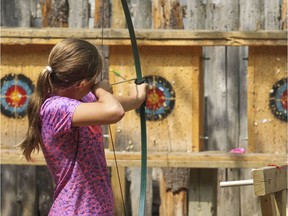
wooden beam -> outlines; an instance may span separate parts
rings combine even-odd
[[[254,192],[256,196],[260,196],[261,207],[262,215],[265,216],[286,216],[287,190],[287,171],[288,165],[281,166],[277,166],[269,166],[254,170],[252,172],[254,187]]]
[[[209,31],[205,30],[201,31],[177,30],[136,30],[136,35],[139,46],[143,45],[144,46],[287,46],[287,31],[267,31],[241,32],[237,31],[233,32]],[[75,37],[84,39],[99,45],[130,45],[130,37],[127,29],[102,29],[89,29],[59,28],[42,28],[38,29],[32,28],[1,28],[1,44],[13,45],[14,44],[55,44],[61,40],[70,37]]]
[[[278,192],[287,189],[287,165],[283,166],[271,166],[265,167],[258,169],[252,171],[252,173],[254,184],[254,192],[256,196],[263,196],[269,194]]]
[[[286,216],[286,190],[282,190],[282,191],[272,194],[268,194],[264,196],[260,196],[260,200],[262,216]]]
[[[206,168],[254,168],[266,166],[269,164],[282,164],[287,161],[287,154],[266,154],[262,153],[254,154],[256,153],[242,154],[233,154],[224,152],[210,151],[206,151],[204,152],[193,152],[189,153],[183,152],[174,153],[170,152],[158,152],[148,153],[147,160],[148,158],[148,167],[183,167]],[[1,149],[1,164],[30,165],[45,165],[46,163],[42,153],[35,153],[32,157],[35,161],[28,163],[21,155],[20,151],[12,149]],[[141,162],[141,152],[133,152],[121,151],[123,152],[116,151],[117,162],[119,166],[127,167],[132,166],[140,166]],[[108,166],[115,166],[114,156],[112,151],[106,149],[105,153]]]

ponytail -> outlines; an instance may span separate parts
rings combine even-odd
[[[40,109],[42,104],[47,97],[52,91],[51,78],[52,71],[50,66],[47,66],[40,74],[37,81],[35,90],[31,96],[27,109],[28,121],[28,130],[25,138],[21,144],[20,142],[20,147],[24,156],[25,156],[26,160],[31,161],[31,153],[35,151],[35,150],[39,151],[40,144],[42,144],[41,133],[41,128]]]
[[[49,66],[46,67],[39,76],[37,82],[35,90],[31,97],[27,108],[28,122],[29,123],[26,137],[20,145],[23,154],[28,161],[31,160],[31,153],[37,150],[38,152],[41,144],[42,146],[40,110],[43,103],[50,93],[54,92],[55,90],[70,87],[84,80],[90,80],[101,73],[102,67],[102,59],[96,47],[90,43],[86,41],[74,38],[67,38],[54,46],[49,55],[48,62]]]

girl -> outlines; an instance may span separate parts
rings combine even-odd
[[[113,206],[113,196],[107,168],[102,140],[102,133],[100,125],[116,123],[123,117],[125,112],[140,107],[146,98],[147,84],[135,85],[131,86],[129,96],[116,97],[112,95],[112,89],[108,81],[101,81],[95,84],[102,69],[102,60],[96,47],[86,41],[75,39],[67,39],[58,43],[52,50],[49,56],[48,65],[38,77],[35,91],[31,97],[27,110],[29,125],[26,138],[21,144],[22,151],[27,160],[31,160],[31,153],[41,147],[49,170],[55,184],[54,201],[49,213],[50,216],[58,215],[93,215],[110,216],[114,215]]]

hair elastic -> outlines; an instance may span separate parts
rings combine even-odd
[[[47,69],[49,73],[52,73],[52,68],[50,66],[46,66],[46,70]]]

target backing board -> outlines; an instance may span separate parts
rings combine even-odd
[[[200,60],[202,52],[201,47],[175,47],[165,46],[161,47],[155,46],[141,46],[139,50],[143,75],[146,79],[149,86],[148,95],[146,102],[146,114],[148,151],[169,151],[176,152],[199,151],[201,148],[201,142],[199,136],[202,127],[201,122],[203,108],[201,108],[202,93],[201,88],[202,77]],[[117,147],[120,150],[140,151],[140,118],[136,111],[129,111],[120,122],[115,125],[114,134]],[[134,62],[130,46],[110,46],[109,71],[116,71],[126,79],[136,78]],[[124,83],[113,86],[115,95],[126,95],[129,87],[129,83]],[[109,76],[112,83],[122,81],[124,79],[110,72]]]
[[[32,81],[26,76],[22,74],[17,74],[11,73],[1,78],[1,92],[0,96],[1,106],[1,114],[4,115],[9,118],[21,118],[25,117],[28,104],[30,96],[31,96],[34,90],[34,86]]]
[[[286,152],[287,134],[287,63],[287,47],[275,46],[265,47],[249,47],[248,76],[248,137],[249,149],[251,152],[268,153],[281,153]]]
[[[15,145],[19,144],[19,142],[23,140],[27,131],[28,120],[27,119],[26,110],[29,98],[34,90],[34,86],[39,73],[43,70],[43,68],[47,63],[48,56],[52,46],[44,45],[1,45],[1,118],[1,149],[15,149]]]

